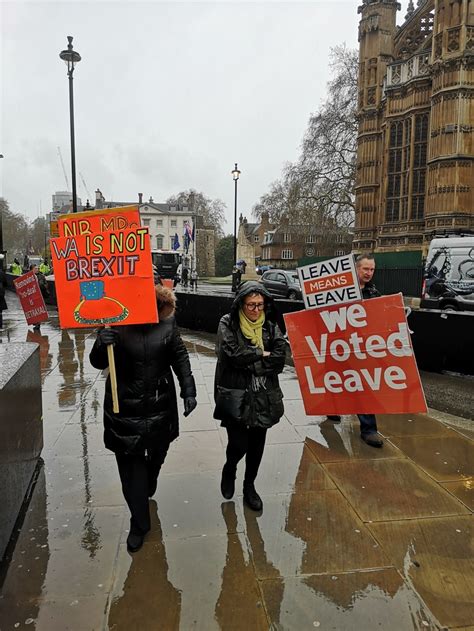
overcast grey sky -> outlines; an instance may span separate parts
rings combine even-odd
[[[190,186],[228,204],[226,234],[233,230],[233,184],[230,172],[236,160],[242,173],[239,183],[239,211],[249,216],[253,205],[279,175],[285,162],[295,160],[309,116],[323,99],[329,74],[328,62],[330,47],[345,42],[351,47],[357,47],[358,0],[331,0],[307,2],[48,2],[1,2],[2,121],[0,151],[5,157],[0,163],[3,195],[14,209],[32,218],[51,209],[51,194],[67,188],[57,151],[60,146],[71,185],[68,86],[66,68],[58,53],[67,46],[66,35],[74,35],[74,48],[83,56],[74,73],[77,183],[79,197],[87,198],[79,173],[83,176],[91,194],[99,187],[107,199],[136,201],[138,191],[158,202]]]

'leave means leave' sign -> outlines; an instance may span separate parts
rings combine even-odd
[[[362,298],[354,262],[352,255],[346,255],[301,267],[297,269],[306,309],[315,309],[338,304],[356,301]]]

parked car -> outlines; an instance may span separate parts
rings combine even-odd
[[[282,298],[286,298],[294,300],[302,300],[302,291],[296,271],[280,270],[273,269],[264,272],[261,279],[262,283],[272,296]]]
[[[435,238],[431,241],[425,269],[421,306],[427,308],[455,311],[461,310],[474,311],[474,235],[455,237]]]
[[[259,275],[261,275],[268,270],[273,269],[273,266],[271,265],[257,265],[256,269],[256,273]]]

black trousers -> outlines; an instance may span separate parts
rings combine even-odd
[[[256,478],[263,454],[264,450],[267,430],[262,428],[250,428],[235,425],[226,428],[228,436],[228,443],[226,451],[226,466],[232,470],[236,468],[239,461],[246,455],[246,465],[244,479],[244,485],[249,484],[253,484]]]
[[[166,441],[158,446],[147,450],[147,454],[135,455],[120,453],[115,454],[122,486],[123,494],[131,514],[130,531],[136,534],[144,535],[150,530],[149,497],[149,488],[154,485],[166,456],[170,443]]]

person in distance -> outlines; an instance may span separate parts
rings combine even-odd
[[[375,261],[372,254],[361,254],[356,259],[356,268],[363,299],[369,299],[382,296],[372,281],[375,270]],[[368,445],[379,448],[383,446],[383,441],[378,432],[375,414],[358,414],[360,425],[361,438]],[[326,419],[336,422],[340,422],[341,418],[339,415],[328,415]]]

